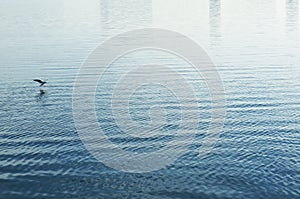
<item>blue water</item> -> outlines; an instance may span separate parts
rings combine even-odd
[[[99,0],[83,1],[59,0],[29,1],[1,0],[0,5],[0,179],[0,198],[300,198],[300,192],[300,56],[300,23],[299,4],[297,0],[243,1],[193,0],[189,2],[173,1],[115,1]],[[194,141],[187,152],[171,164],[159,170],[146,173],[129,173],[113,169],[100,162],[86,149],[75,127],[72,109],[73,86],[80,66],[91,52],[104,40],[119,33],[137,28],[147,27],[165,28],[179,32],[191,38],[204,48],[216,65],[222,79],[225,90],[226,104],[226,114],[224,128],[213,150],[206,158],[198,159],[198,153],[201,148],[209,124],[210,106],[209,95],[202,78],[184,68],[182,63],[170,57],[148,52],[125,58],[116,63],[116,67],[150,60],[160,64],[167,64],[181,67],[181,72],[194,87],[199,100],[197,106],[191,102],[190,107],[191,111],[200,109],[199,124]],[[133,119],[143,125],[149,124],[149,106],[154,103],[168,107],[167,114],[167,121],[172,121],[172,125],[164,126],[160,139],[144,140],[124,135],[109,113],[109,92],[119,76],[120,71],[112,69],[107,72],[111,74],[98,83],[98,89],[95,97],[97,118],[107,136],[125,150],[148,152],[162,147],[171,140],[174,132],[183,131],[188,127],[177,127],[180,116],[180,102],[169,90],[152,86],[139,87],[131,98],[130,109]],[[49,79],[42,93],[33,78]]]

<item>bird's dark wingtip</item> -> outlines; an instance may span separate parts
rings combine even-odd
[[[41,83],[43,83],[43,81],[39,79],[34,79],[33,81]]]

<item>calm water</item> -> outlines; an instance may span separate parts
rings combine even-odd
[[[299,4],[297,0],[244,1],[196,0],[185,2],[178,0],[161,1],[157,0],[147,1],[120,0],[116,1],[100,0],[82,1],[60,0],[28,1],[2,0],[0,4],[0,175],[0,198],[118,198],[122,197],[151,198],[300,198],[300,23]],[[79,137],[74,124],[72,112],[72,101],[73,85],[80,66],[97,45],[113,35],[137,28],[154,27],[165,28],[177,31],[190,37],[205,49],[216,65],[222,78],[226,94],[226,115],[224,129],[212,153],[204,159],[196,158],[208,127],[210,102],[205,84],[202,79],[185,68],[183,63],[167,55],[144,52],[120,60],[99,85],[96,96],[97,115],[100,125],[113,142],[117,143],[126,150],[137,151],[157,150],[173,137],[145,141],[119,134],[119,130],[108,113],[109,91],[120,76],[118,66],[137,65],[145,61],[179,66],[183,74],[195,88],[200,110],[198,130],[189,151],[172,164],[160,170],[141,174],[121,172],[108,167],[94,158],[84,146]],[[147,108],[152,103],[169,106],[169,119],[176,123],[178,119],[178,100],[169,91],[154,87],[139,87],[131,101],[132,119],[148,123]],[[49,79],[48,83],[42,94],[37,84],[31,80],[35,78]],[[191,103],[191,111],[199,108]],[[177,132],[176,125],[169,132]]]

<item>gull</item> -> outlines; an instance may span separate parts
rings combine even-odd
[[[40,83],[40,86],[42,86],[46,83],[48,83],[46,81],[48,80],[44,81],[39,79],[34,79],[33,81]]]

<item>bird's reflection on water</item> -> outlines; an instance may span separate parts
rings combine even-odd
[[[46,94],[46,91],[42,89],[40,89],[38,94],[36,95],[37,101],[41,101],[45,98]]]

